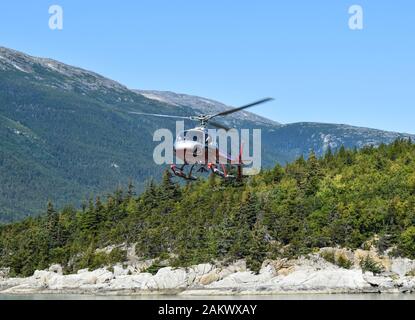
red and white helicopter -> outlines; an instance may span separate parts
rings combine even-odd
[[[175,176],[188,180],[194,180],[198,179],[193,175],[194,168],[198,167],[197,172],[210,172],[225,179],[242,178],[242,147],[236,160],[225,150],[220,150],[217,143],[216,139],[209,134],[207,126],[209,124],[214,127],[228,131],[231,129],[211,119],[214,118],[229,115],[260,104],[274,100],[271,98],[266,98],[240,107],[227,110],[215,114],[186,116],[181,116],[158,114],[134,112],[128,112],[133,114],[158,117],[190,120],[200,122],[198,127],[180,132],[177,136],[174,145],[174,150],[176,157],[182,160],[183,164],[179,167],[175,164],[171,165],[171,169]],[[237,166],[238,172],[237,176],[229,174],[226,169],[225,163],[230,165]],[[187,174],[184,169],[188,164],[191,168]]]

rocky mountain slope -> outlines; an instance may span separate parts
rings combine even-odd
[[[152,138],[153,132],[160,128],[174,128],[175,120],[130,115],[128,111],[189,115],[207,111],[227,109],[224,105],[207,99],[169,93],[135,91],[93,72],[70,66],[54,60],[34,57],[20,52],[0,47],[0,180],[2,185],[0,191],[0,221],[9,221],[39,213],[43,210],[47,201],[51,200],[60,207],[68,203],[79,205],[81,201],[98,194],[104,195],[118,185],[126,185],[131,179],[140,191],[150,177],[158,178],[165,168],[155,165],[152,158],[153,150],[156,145]],[[399,137],[405,137],[409,135],[339,125],[302,123],[282,125],[247,112],[243,112],[225,120],[237,127],[262,129],[263,166],[272,166],[275,162],[285,163],[313,149],[322,154],[328,146],[335,148],[341,145],[348,147],[359,147],[370,144],[388,143]]]
[[[185,106],[191,107],[196,113],[203,114],[212,114],[220,112],[227,109],[230,109],[231,107],[214,100],[201,97],[167,91],[145,90],[133,90],[149,99],[150,99],[166,103],[172,106],[172,107]],[[247,111],[242,111],[235,114],[232,114],[222,119],[223,123],[230,127],[237,127],[241,119],[263,125],[276,127],[280,125],[279,123],[257,115]]]

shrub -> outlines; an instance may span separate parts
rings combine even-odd
[[[107,263],[111,265],[113,264],[125,262],[127,258],[127,254],[126,251],[119,248],[115,248],[108,254]]]
[[[363,271],[366,272],[371,272],[375,274],[379,274],[383,272],[384,271],[383,266],[368,255],[360,261],[360,265]]]
[[[155,261],[151,266],[144,270],[144,272],[145,272],[149,273],[153,275],[157,274],[157,273],[160,269],[164,267],[165,266],[159,265],[161,264],[157,261]]]
[[[410,270],[410,271],[406,273],[406,276],[411,277],[415,277],[415,269],[414,269]]]
[[[335,252],[332,250],[328,251],[324,251],[320,253],[320,256],[325,260],[329,262],[329,263],[336,264],[335,256]]]
[[[351,268],[353,264],[346,256],[342,254],[337,257],[337,260],[336,257],[334,249],[329,251],[323,251],[320,255],[322,258],[331,263],[337,266],[345,269],[349,269]]]
[[[346,256],[342,255],[340,255],[337,260],[336,265],[337,265],[342,268],[346,269],[350,269],[353,265],[353,264]]]
[[[399,245],[398,245],[400,250],[404,255],[409,257],[411,258],[415,258],[415,226],[411,226],[402,233],[400,237]]]
[[[246,262],[247,268],[256,274],[258,274],[262,266],[262,261],[260,261],[251,257],[248,257],[246,260]]]

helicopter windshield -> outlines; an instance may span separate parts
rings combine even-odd
[[[197,130],[187,130],[180,133],[179,134],[176,139],[178,142],[183,141],[192,141],[202,143],[204,143],[204,138],[205,134],[203,131]]]

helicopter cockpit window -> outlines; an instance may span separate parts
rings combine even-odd
[[[204,143],[204,133],[200,131],[194,130],[188,130],[183,133],[183,139],[189,141]]]
[[[177,136],[176,140],[178,141],[182,141],[186,140],[186,137],[187,131],[182,131],[184,132],[180,132]]]

